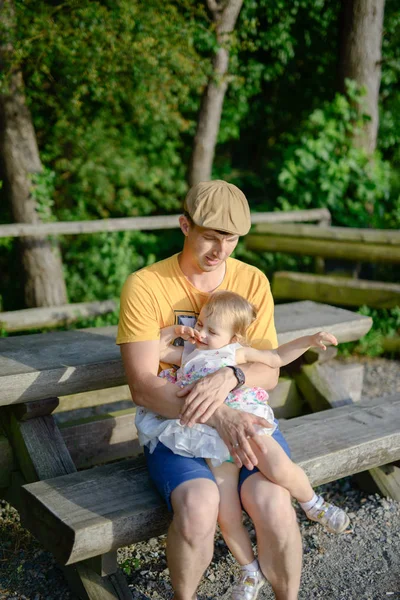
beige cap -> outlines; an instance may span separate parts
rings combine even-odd
[[[184,202],[184,209],[190,216],[195,224],[199,226],[234,234],[241,236],[247,234],[251,226],[251,222],[249,206],[246,198],[242,191],[234,185],[221,180],[215,180],[213,181],[201,182],[192,187],[189,191]]]

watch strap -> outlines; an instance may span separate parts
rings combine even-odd
[[[243,371],[243,370],[236,366],[232,365],[226,365],[229,366],[227,367],[232,369],[234,373],[237,380],[237,384],[235,386],[231,391],[233,391],[244,385],[245,381],[245,375]]]

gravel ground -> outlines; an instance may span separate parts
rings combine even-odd
[[[308,521],[301,512],[297,512],[303,538],[304,563],[299,600],[374,600],[387,599],[400,600],[400,503],[363,492],[358,488],[354,478],[349,477],[319,488],[326,498],[346,508],[353,524],[347,533],[337,536],[327,533],[319,526]],[[77,600],[68,590],[61,572],[49,553],[43,551],[31,536],[19,525],[18,513],[3,501],[0,505],[0,600]],[[119,550],[119,562],[131,587],[133,600],[168,600],[172,595],[164,553],[165,536]],[[219,533],[216,538],[214,559],[199,587],[199,600],[228,599],[230,590],[238,570]],[[372,397],[400,391],[400,362],[381,359],[362,359],[365,364],[364,397]],[[260,593],[259,600],[273,600],[273,595],[268,585]],[[254,542],[254,531],[249,521],[248,526]]]

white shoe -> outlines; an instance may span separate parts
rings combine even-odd
[[[260,570],[250,571],[243,570],[241,573],[240,578],[233,588],[231,600],[256,600],[261,589],[267,581]]]
[[[325,501],[320,495],[317,501],[312,508],[305,512],[305,513],[309,519],[317,522],[323,525],[329,532],[338,534],[343,532],[350,525],[350,519],[345,511]]]

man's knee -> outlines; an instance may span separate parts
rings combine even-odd
[[[213,481],[205,479],[196,479],[184,483],[179,486],[174,491],[171,498],[174,514],[173,525],[178,530],[188,543],[206,538],[214,534],[216,525],[219,505],[219,494],[217,486]]]

